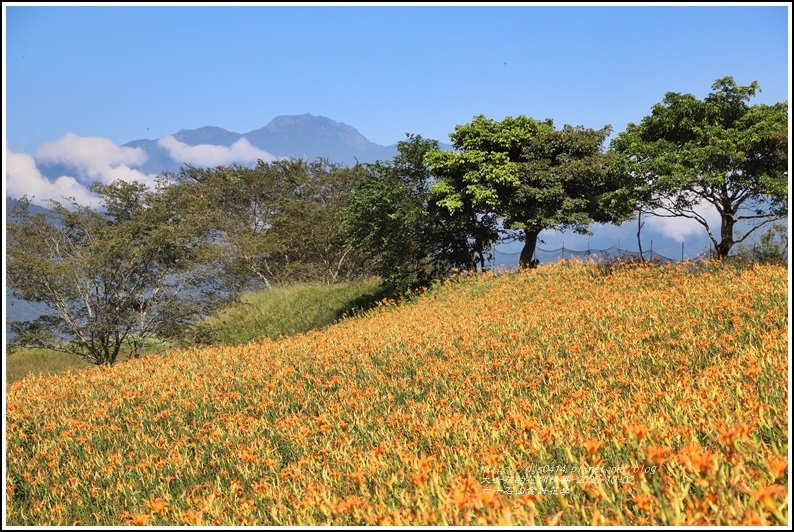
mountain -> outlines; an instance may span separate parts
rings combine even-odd
[[[194,146],[201,144],[209,144],[230,146],[244,135],[236,133],[230,132],[222,128],[209,126],[206,126],[201,128],[193,130],[189,130],[183,129],[173,135],[178,141]]]
[[[397,144],[384,146],[371,142],[352,126],[321,116],[307,115],[284,115],[276,117],[264,127],[241,134],[216,127],[208,126],[192,130],[184,129],[172,135],[176,140],[189,146],[208,145],[230,147],[236,142],[244,138],[253,146],[278,158],[300,158],[312,161],[322,157],[333,163],[351,166],[357,162],[373,163],[379,160],[391,160],[397,153]],[[123,146],[143,149],[149,157],[139,169],[148,174],[159,174],[165,171],[176,172],[187,162],[174,160],[169,153],[157,140],[141,139],[129,142]],[[452,149],[451,145],[441,143],[441,149]]]
[[[149,175],[160,175],[165,172],[175,173],[188,164],[198,167],[212,167],[236,163],[251,165],[260,157],[264,160],[275,158],[300,158],[310,161],[323,157],[333,163],[349,166],[359,163],[373,163],[377,161],[390,161],[397,153],[397,138],[394,144],[384,146],[371,142],[352,126],[322,116],[306,115],[284,115],[276,117],[263,127],[244,133],[233,132],[219,127],[207,126],[196,129],[184,129],[158,139],[137,139],[124,144],[123,148],[138,148],[146,154],[145,161],[135,163],[125,162],[131,169]],[[59,154],[36,158],[36,168],[40,174],[52,182],[62,176],[75,177],[84,187],[97,180],[101,171],[111,171],[118,163],[104,161],[104,147],[97,148],[83,143],[74,156]],[[441,150],[452,150],[451,144],[439,143]]]
[[[5,211],[7,221],[13,221],[19,219],[13,215],[15,209],[23,203],[20,200],[11,198],[6,198]],[[32,215],[45,214],[51,211],[47,208],[34,204],[30,203],[28,206],[29,210]]]
[[[294,116],[278,116],[266,126],[243,135],[251,144],[279,157],[292,157],[313,160],[319,157],[326,157],[332,162],[352,165],[356,162],[372,162],[392,159],[397,152],[396,145],[383,146],[370,142],[354,128],[348,125],[331,120],[325,117],[306,114]]]

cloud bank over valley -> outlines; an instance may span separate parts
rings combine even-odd
[[[153,189],[159,174],[143,172],[140,168],[150,159],[145,150],[139,147],[119,146],[106,138],[91,136],[80,136],[70,132],[57,140],[43,144],[33,155],[17,152],[8,147],[6,154],[6,197],[18,199],[25,195],[34,204],[45,206],[51,200],[68,204],[70,197],[82,205],[97,206],[99,198],[88,189],[93,182],[108,184],[118,180],[143,182]],[[229,146],[206,144],[191,146],[178,140],[171,135],[166,135],[157,141],[157,145],[164,149],[173,162],[201,167],[213,167],[235,163],[246,164],[256,163],[259,159],[269,162],[276,160],[275,156],[250,144],[247,139],[241,138]]]
[[[216,167],[222,165],[228,165],[232,163],[247,164],[255,163],[259,160],[270,162],[277,160],[275,156],[254,146],[244,137],[239,139],[230,146],[223,146],[207,144],[201,144],[193,146],[179,141],[172,135],[167,135],[158,140],[157,145],[167,151],[172,160],[200,167]]]

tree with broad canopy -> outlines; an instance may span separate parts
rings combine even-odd
[[[611,142],[611,148],[621,156],[617,165],[635,184],[638,210],[662,217],[685,217],[696,221],[704,227],[720,260],[726,258],[734,245],[743,241],[760,227],[788,216],[788,103],[747,105],[748,101],[761,89],[756,81],[747,86],[738,86],[731,76],[716,81],[712,86],[713,91],[701,101],[692,95],[669,92],[663,98],[639,124],[631,124]],[[711,227],[702,207],[709,205],[715,208],[720,218],[719,231]],[[735,231],[741,222],[747,228],[740,236]]]
[[[40,347],[68,353],[96,365],[113,365],[123,351],[137,358],[148,339],[178,339],[185,328],[195,320],[209,314],[224,302],[224,287],[214,273],[217,263],[202,223],[203,209],[184,195],[176,194],[173,184],[161,180],[155,192],[141,182],[130,183],[119,181],[109,185],[95,183],[90,189],[104,201],[101,210],[73,203],[69,209],[58,201],[50,201],[48,212],[33,214],[28,198],[23,198],[8,218],[6,235],[7,285],[12,295],[22,300],[43,303],[52,311],[28,322],[9,322],[9,329],[16,334],[9,347]]]
[[[491,224],[500,219],[503,229],[520,230],[520,237],[525,243],[520,256],[520,267],[530,267],[539,233],[547,229],[563,230],[571,229],[581,234],[589,234],[589,224],[620,222],[632,212],[631,191],[624,175],[611,172],[612,154],[605,153],[603,144],[612,129],[608,126],[598,130],[567,125],[558,131],[550,119],[541,122],[525,116],[509,117],[500,122],[479,115],[469,124],[457,126],[450,136],[456,152],[435,151],[427,155],[428,163],[438,178],[432,189],[438,198],[438,204],[453,212],[470,210],[476,212],[484,223]],[[479,242],[480,249],[493,246],[493,240]]]

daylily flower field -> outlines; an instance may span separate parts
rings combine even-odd
[[[10,525],[632,525],[780,525],[788,523],[788,271],[784,266],[633,265],[611,268],[602,265],[565,262],[517,273],[462,275],[398,303],[386,302],[364,315],[315,332],[227,348],[201,348],[51,376],[32,376],[7,386],[6,523]]]

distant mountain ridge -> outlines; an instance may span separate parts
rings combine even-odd
[[[244,133],[233,132],[217,126],[205,126],[195,129],[184,129],[157,139],[138,139],[129,142],[120,147],[141,149],[146,155],[144,162],[129,165],[132,169],[148,175],[158,176],[166,172],[176,173],[187,164],[199,167],[212,167],[237,163],[251,166],[254,162],[251,155],[254,150],[265,152],[274,158],[299,158],[310,161],[323,157],[333,163],[350,166],[360,163],[374,163],[378,161],[391,161],[397,154],[397,141],[406,140],[404,136],[391,145],[385,146],[371,142],[352,126],[324,117],[307,113],[300,115],[279,115],[263,127]],[[94,176],[78,175],[82,171],[67,162],[43,159],[36,161],[37,169],[43,177],[53,181],[62,176],[74,176],[85,185]],[[202,152],[217,153],[219,149],[228,151],[225,156],[202,158]],[[438,142],[441,150],[453,150],[452,144]],[[207,150],[191,149],[198,146],[213,147]],[[243,138],[249,145],[238,145]],[[263,159],[271,159],[263,155]]]
[[[312,161],[322,157],[333,163],[351,166],[357,162],[368,163],[390,160],[397,154],[397,144],[384,146],[371,142],[352,126],[321,116],[315,116],[307,113],[300,115],[280,115],[271,120],[266,126],[242,134],[213,126],[206,126],[193,130],[184,129],[172,135],[176,140],[189,146],[208,145],[231,147],[234,143],[244,138],[253,146],[278,158],[300,158]],[[129,142],[123,146],[144,149],[149,159],[139,167],[142,171],[149,174],[159,174],[165,171],[176,172],[184,165],[186,161],[175,161],[166,149],[160,145],[158,140],[140,139]],[[451,149],[451,145],[440,144],[441,149]]]
[[[179,141],[193,146],[201,144],[227,145],[231,145],[242,137],[240,134],[228,131],[219,127],[209,126],[205,126],[194,130],[183,129],[173,135]]]

